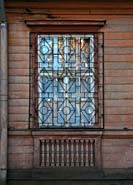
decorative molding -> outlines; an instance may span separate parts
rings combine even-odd
[[[34,161],[33,159],[34,168],[55,167],[57,168],[66,167],[73,167],[77,168],[82,167],[87,167],[92,168],[96,167],[101,168],[101,153],[100,149],[101,141],[101,137],[71,136],[52,136],[48,135],[50,136],[40,137],[34,137]]]
[[[44,20],[25,20],[25,24],[29,26],[47,26],[45,25],[50,26],[104,26],[106,24],[106,20],[84,20],[80,21],[74,20],[67,21],[61,20],[51,20],[53,21],[46,20],[42,21]]]
[[[63,139],[59,138],[61,139],[41,139],[40,142],[40,167],[83,167],[94,167],[95,165],[95,139],[81,138],[73,138]]]

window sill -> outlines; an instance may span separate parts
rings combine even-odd
[[[24,136],[28,137],[35,136],[50,136],[48,135],[57,136],[62,136],[64,135],[69,136],[73,135],[74,136],[93,136],[93,137],[97,136],[101,136],[107,138],[107,137],[112,138],[133,138],[133,129],[126,130],[120,129],[90,129],[86,130],[82,129],[78,130],[69,130],[49,129],[35,130],[36,129],[32,130],[9,130],[9,136]]]

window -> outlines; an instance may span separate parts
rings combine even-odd
[[[33,51],[34,53],[32,57],[32,65],[34,70],[32,74],[32,82],[33,86],[32,91],[32,101],[32,106],[34,121],[39,128],[94,128],[98,125],[100,118],[101,113],[99,107],[99,103],[102,98],[101,94],[102,90],[101,91],[100,87],[103,81],[102,75],[103,62],[101,66],[101,62],[103,59],[103,50],[101,53],[101,43],[102,39],[99,40],[97,33],[77,34],[48,34],[38,33],[33,35],[35,35]]]

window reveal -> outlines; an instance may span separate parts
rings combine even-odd
[[[38,124],[40,128],[74,128],[79,127],[94,128],[98,121],[98,74],[97,45],[95,34],[77,35],[48,35],[38,34],[37,39],[37,44],[36,49],[37,55],[36,59],[35,82],[37,84],[37,88],[35,88],[36,97],[35,104],[35,119]]]

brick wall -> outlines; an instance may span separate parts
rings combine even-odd
[[[20,136],[22,137],[18,136],[20,137],[11,137],[9,140],[9,151],[8,149],[9,157],[9,168],[20,168],[18,169],[32,168],[33,154],[33,142],[32,138],[28,137],[24,137]]]
[[[103,167],[106,168],[129,168],[133,166],[132,154],[133,152],[133,140],[131,139],[104,139],[102,143],[103,159]]]
[[[8,25],[8,38],[9,70],[9,136],[9,168],[33,168],[33,139],[34,137],[28,128],[29,128],[29,38],[30,30],[22,20],[28,19],[35,20],[51,20],[50,16],[53,16],[55,20],[87,20],[100,19],[107,20],[107,24],[98,31],[104,31],[104,46],[105,68],[104,72],[105,78],[105,82],[104,86],[105,90],[104,94],[105,98],[105,129],[122,129],[118,131],[97,132],[92,136],[96,138],[99,134],[102,138],[101,145],[102,166],[105,168],[123,168],[132,167],[133,163],[132,157],[133,149],[133,141],[131,131],[123,131],[124,128],[133,129],[133,85],[132,87],[133,79],[133,14],[132,16],[133,8],[133,3],[119,2],[115,3],[89,3],[85,2],[75,3],[74,0],[71,4],[66,2],[65,7],[63,3],[20,3],[6,2],[6,10]],[[91,131],[88,131],[88,134],[92,135]]]

